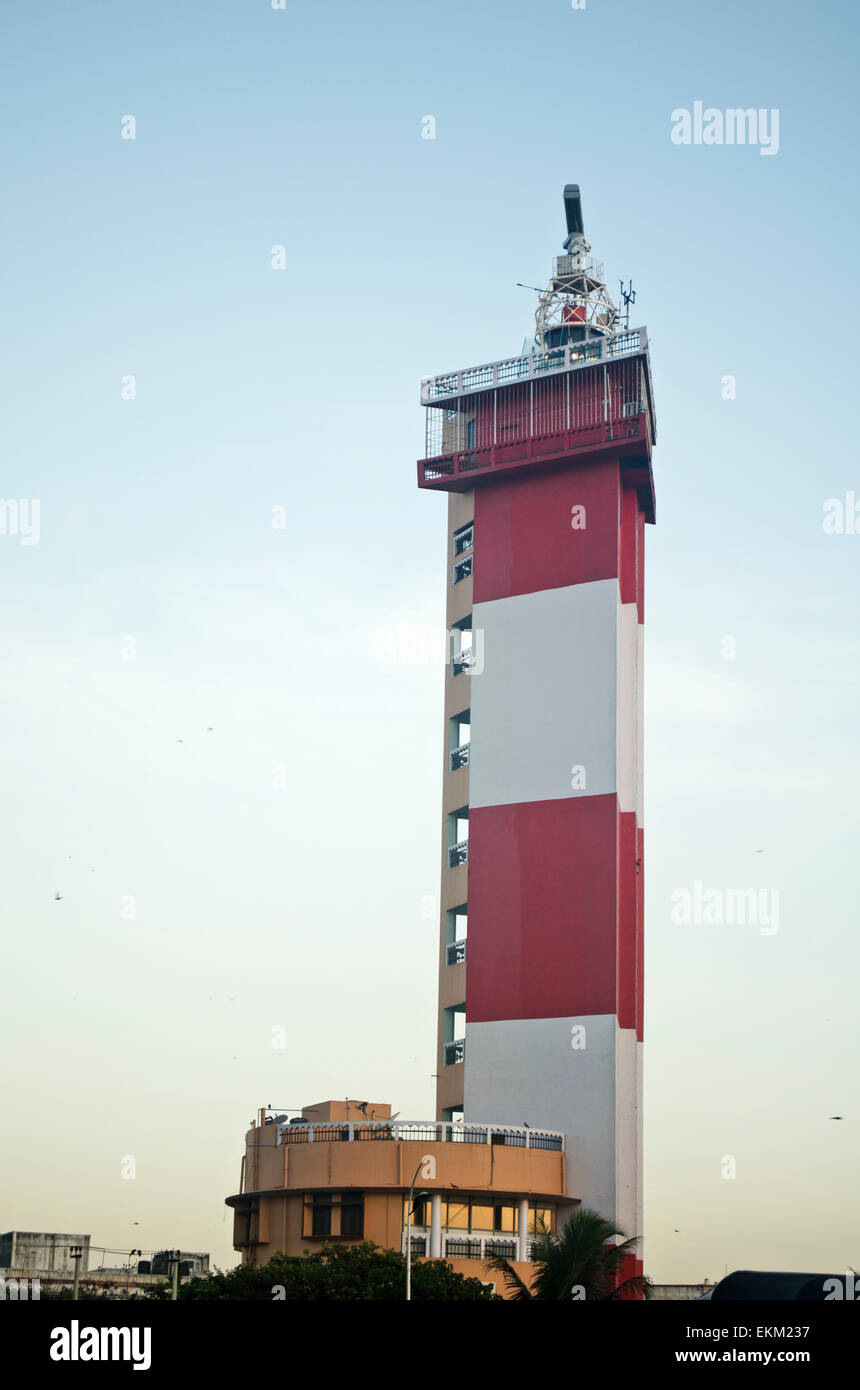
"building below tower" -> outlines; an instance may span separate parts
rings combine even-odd
[[[238,1193],[226,1199],[234,1214],[234,1244],[246,1265],[263,1265],[277,1254],[300,1256],[327,1243],[367,1241],[406,1253],[407,1230],[410,1226],[413,1259],[446,1259],[461,1274],[494,1283],[497,1293],[505,1293],[502,1276],[486,1267],[486,1261],[498,1255],[509,1259],[525,1280],[535,1271],[531,1259],[534,1236],[541,1224],[554,1231],[573,1205],[566,1194],[564,1137],[555,1131],[477,1122],[406,1121],[391,1117],[390,1105],[329,1101],[306,1107],[292,1122],[261,1109],[247,1136]],[[411,1191],[412,1221],[406,1219]]]

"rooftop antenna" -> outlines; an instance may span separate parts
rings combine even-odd
[[[575,258],[574,263],[577,269],[581,268],[585,255],[592,249],[585,237],[582,204],[579,185],[565,185],[563,195],[567,229],[567,235],[563,242],[564,249]]]
[[[624,288],[623,280],[619,280],[620,293],[624,303],[624,328],[629,330],[630,305],[636,302],[636,293],[632,286],[632,278],[628,283],[627,289]]]
[[[582,342],[615,332],[619,313],[607,292],[602,264],[591,258],[591,244],[585,236],[582,200],[579,185],[568,184],[562,189],[567,233],[563,241],[564,255],[555,258],[552,275],[546,289],[540,294],[535,317],[535,349],[539,352],[561,348],[572,342]]]

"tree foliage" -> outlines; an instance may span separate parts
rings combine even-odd
[[[651,1282],[646,1276],[632,1276],[619,1282],[621,1268],[637,1244],[636,1238],[622,1240],[619,1244],[611,1244],[619,1232],[595,1210],[586,1207],[575,1210],[566,1220],[558,1234],[542,1228],[537,1233],[533,1258],[537,1270],[530,1283],[523,1280],[508,1260],[499,1257],[489,1262],[492,1268],[503,1274],[511,1301],[541,1300],[546,1301],[574,1300],[601,1301],[651,1297]]]
[[[281,1300],[347,1301],[404,1300],[406,1283],[406,1263],[404,1255],[367,1241],[348,1245],[324,1245],[321,1249],[297,1258],[278,1255],[263,1266],[241,1265],[234,1269],[192,1278],[180,1286],[177,1299],[214,1301]],[[412,1260],[411,1291],[413,1300],[495,1300],[495,1294],[478,1279],[457,1274],[448,1262],[437,1260],[427,1262]],[[161,1300],[171,1297],[168,1284],[163,1284],[151,1290],[147,1296]]]

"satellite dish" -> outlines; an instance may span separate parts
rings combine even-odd
[[[288,1117],[285,1114],[274,1116],[273,1123],[278,1124],[287,1122]]]

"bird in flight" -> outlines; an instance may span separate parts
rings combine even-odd
[[[837,1115],[829,1117],[829,1119],[834,1120],[841,1120],[844,1118],[840,1115]]]
[[[62,900],[62,896],[59,892],[55,892],[54,897],[56,901]]]

